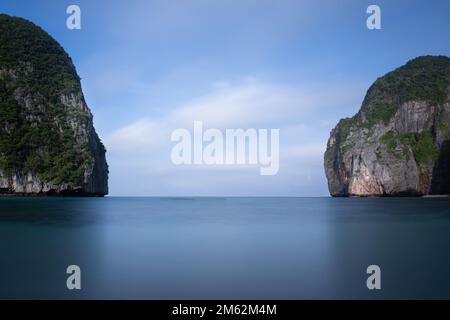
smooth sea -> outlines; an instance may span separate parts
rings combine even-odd
[[[450,198],[176,198],[135,198],[107,197],[103,198],[0,198],[0,298],[115,299],[366,299],[450,298]],[[68,265],[78,265],[81,269],[81,290],[68,290],[66,285]],[[366,283],[368,265],[378,265],[381,270],[381,290],[368,290]]]

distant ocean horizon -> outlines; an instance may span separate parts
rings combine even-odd
[[[178,196],[174,197],[127,197],[109,196],[104,198],[0,197],[0,299],[33,298],[94,299],[369,299],[450,298],[450,252],[450,197],[404,198],[265,197]],[[77,264],[81,268],[82,290],[69,291],[66,286],[66,267]],[[368,290],[366,267],[377,264],[381,269],[381,290]]]

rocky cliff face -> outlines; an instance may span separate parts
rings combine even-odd
[[[61,46],[44,31],[29,21],[0,14],[0,195],[68,195],[101,196],[108,194],[108,168],[105,157],[105,149],[94,129],[92,115],[85,101],[81,88],[80,79],[70,58]]]
[[[368,91],[360,110],[354,117],[342,119],[332,131],[325,155],[325,168],[330,194],[334,196],[399,196],[403,195],[416,196],[435,194],[450,194],[450,58],[443,56],[428,56],[417,58],[377,80]]]

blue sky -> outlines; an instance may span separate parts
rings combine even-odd
[[[450,2],[446,0],[425,1],[411,0],[382,1],[349,0],[344,1],[320,0],[311,1],[221,0],[133,0],[127,1],[1,0],[0,12],[27,18],[42,27],[63,45],[72,58],[80,75],[87,102],[94,114],[95,127],[108,149],[111,195],[162,196],[194,195],[199,196],[233,195],[328,196],[322,160],[329,133],[339,119],[356,114],[367,89],[376,78],[419,55],[450,55],[448,36],[450,29]],[[179,127],[192,128],[193,120],[202,120],[207,127],[230,128],[280,128],[280,172],[275,176],[259,176],[259,167],[242,167],[174,166],[170,159],[171,147],[170,132]],[[366,25],[366,10],[369,4],[378,4],[382,11],[382,30],[367,30]],[[72,4],[80,5],[82,13],[82,30],[66,29],[66,7]]]

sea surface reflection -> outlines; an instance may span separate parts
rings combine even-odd
[[[287,198],[122,198],[108,197],[99,199],[83,198],[0,198],[0,298],[77,298],[170,299],[230,299],[421,298],[450,298],[450,198],[387,198],[379,199]],[[66,289],[66,267],[73,264],[80,265],[82,272],[82,291],[70,291]],[[382,272],[382,291],[369,291],[366,287],[366,267],[372,264],[380,265]]]

